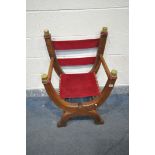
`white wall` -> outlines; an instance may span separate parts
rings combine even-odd
[[[110,69],[114,68],[118,70],[118,79],[116,85],[128,85],[129,81],[128,76],[128,0],[73,0],[56,0],[58,1],[50,0],[27,0],[27,32],[26,36],[27,44],[27,57],[26,61],[27,65],[27,89],[34,89],[43,88],[40,75],[43,73],[47,73],[49,63],[49,59],[45,44],[43,37],[43,30],[48,28],[52,34],[53,38],[57,40],[64,39],[96,38],[104,25],[108,27],[109,34],[105,51],[105,58],[110,68]],[[83,72],[89,70],[90,66],[83,67],[73,69],[72,67],[65,67],[64,69],[69,72],[76,71]],[[103,86],[105,82],[105,78],[103,78],[103,72],[101,67],[97,76],[99,80],[99,84]],[[52,80],[57,89],[59,85],[59,79],[55,73]],[[78,56],[90,54],[94,55],[94,49],[84,53],[80,51],[78,52]],[[60,52],[59,55],[60,57],[64,55],[64,52]],[[72,57],[72,51],[67,55]]]

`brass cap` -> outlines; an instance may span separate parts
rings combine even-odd
[[[117,70],[113,69],[112,71],[111,69],[111,75],[115,77],[117,76]]]
[[[49,35],[49,30],[47,29],[44,30],[44,35]]]
[[[48,75],[47,74],[43,74],[41,75],[42,81],[46,81],[48,79]]]
[[[107,27],[103,27],[102,30],[102,32],[107,32],[108,30],[108,28]]]

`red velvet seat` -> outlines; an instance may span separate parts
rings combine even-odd
[[[83,73],[79,74],[61,74],[60,79],[60,96],[63,98],[77,98],[91,96],[96,96],[100,95],[99,87],[98,86],[98,82],[97,82],[95,73]]]

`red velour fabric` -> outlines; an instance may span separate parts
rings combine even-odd
[[[86,57],[82,58],[72,58],[58,59],[59,65],[64,66],[68,66],[73,65],[71,66],[78,65],[85,65],[94,64],[96,57]]]
[[[63,98],[80,98],[90,96],[96,96],[100,95],[99,87],[98,86],[98,82],[97,82],[95,73],[84,73],[80,74],[61,74],[60,79],[60,96]]]
[[[80,49],[91,48],[98,47],[99,43],[99,39],[88,39],[86,40],[76,40],[60,41],[52,41],[53,45],[55,50],[63,50],[76,49]]]

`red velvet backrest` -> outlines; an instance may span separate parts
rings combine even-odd
[[[53,45],[55,50],[62,50],[77,49],[82,49],[91,48],[98,47],[99,41],[99,39],[88,39],[86,40],[77,40],[61,41],[53,41]]]
[[[60,41],[52,41],[53,45],[55,50],[64,50],[68,51],[66,50],[77,49],[85,49],[98,47],[99,43],[99,39],[89,39],[85,40],[76,40]],[[86,57],[88,56],[81,58],[68,58],[62,59],[62,58],[60,59],[59,57],[58,61],[61,66],[79,65],[83,65],[94,64],[96,57]]]

